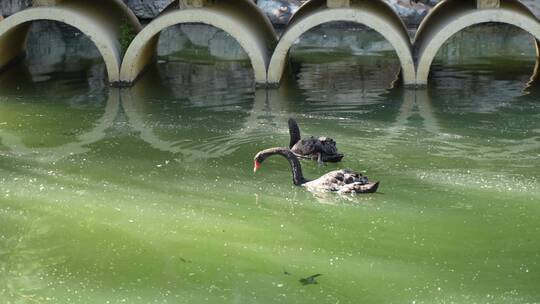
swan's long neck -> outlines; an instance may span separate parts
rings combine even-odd
[[[297,142],[301,140],[301,137],[300,130],[295,120],[294,119],[290,119],[288,120],[290,139],[290,143],[289,148],[292,148]]]
[[[303,175],[301,165],[298,159],[289,149],[285,148],[272,148],[260,152],[259,154],[261,161],[273,155],[280,155],[286,158],[290,164],[293,177],[293,183],[298,186],[299,186],[307,182]]]

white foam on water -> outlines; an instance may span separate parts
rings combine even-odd
[[[448,170],[419,171],[415,172],[416,177],[424,182],[428,182],[434,184],[438,184],[446,186],[450,186],[470,188],[500,192],[512,192],[527,193],[540,195],[540,183],[536,177],[526,178],[519,175],[512,175],[503,173],[484,171],[475,171],[460,169]]]

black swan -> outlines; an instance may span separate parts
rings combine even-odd
[[[306,158],[314,160],[318,160],[319,163],[328,162],[340,162],[344,155],[337,152],[336,143],[332,138],[324,137],[313,137],[301,139],[300,130],[296,121],[291,118],[288,122],[290,137],[290,142],[289,147],[295,155],[302,158]]]
[[[348,193],[373,193],[377,191],[380,182],[373,183],[368,181],[367,177],[361,174],[348,169],[332,171],[315,180],[309,181],[304,178],[299,160],[296,155],[286,148],[271,148],[258,152],[254,158],[254,173],[258,170],[265,159],[273,155],[280,155],[286,158],[289,162],[291,166],[293,178],[293,183],[298,186],[306,187],[309,191]]]

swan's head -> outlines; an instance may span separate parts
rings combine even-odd
[[[257,172],[258,168],[259,170],[262,163],[266,158],[267,157],[264,153],[258,152],[254,159],[254,166],[253,171],[254,173]]]
[[[261,151],[256,154],[254,158],[254,172],[255,172],[259,169],[260,169],[261,164],[269,157],[276,154],[284,156],[288,158],[296,158],[292,152],[287,148],[281,147],[275,147],[277,148],[272,148]]]

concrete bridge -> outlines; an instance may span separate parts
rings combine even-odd
[[[280,38],[274,30],[268,19],[251,0],[182,0],[182,8],[176,3],[143,28],[134,15],[121,0],[34,0],[34,7],[21,11],[0,22],[0,70],[24,54],[25,39],[30,23],[37,20],[53,20],[71,25],[90,37],[103,57],[111,84],[129,86],[135,83],[146,67],[155,61],[157,42],[161,32],[171,26],[184,23],[201,23],[213,26],[226,32],[238,41],[250,59],[257,85],[263,87],[278,86],[287,68],[289,49],[302,34],[319,25],[330,22],[345,21],[362,24],[378,32],[393,45],[400,62],[403,85],[411,87],[421,87],[428,84],[430,68],[437,51],[452,35],[472,25],[491,22],[510,24],[524,30],[536,38],[537,51],[540,49],[540,22],[529,9],[517,0],[446,0],[436,6],[422,22],[414,38],[410,38],[403,22],[391,7],[381,0],[311,0],[301,7],[292,18]],[[122,58],[119,42],[121,25],[130,24],[137,34]]]

